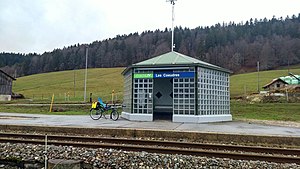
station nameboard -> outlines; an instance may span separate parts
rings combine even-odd
[[[195,76],[195,72],[159,72],[155,73],[135,73],[134,76],[135,79],[140,78],[144,79],[146,78],[150,79],[148,78],[193,78]]]
[[[159,72],[154,74],[154,78],[193,78],[195,76],[194,72]]]

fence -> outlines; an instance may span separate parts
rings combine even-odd
[[[54,93],[54,98],[55,101],[64,102],[83,102],[84,100],[83,94],[82,96],[75,96],[68,93]],[[106,95],[101,96],[103,95],[94,94],[94,96],[91,92],[90,95],[87,95],[86,102],[89,102],[96,101],[98,97],[101,97],[104,101],[109,103],[111,104],[112,102],[115,103],[121,103],[122,101],[118,94],[114,94],[113,98],[112,98],[111,94],[110,96]],[[47,93],[41,93],[37,94],[27,95],[26,94],[25,99],[29,99],[33,101],[51,102],[52,96],[53,94]],[[111,100],[113,99],[113,101]]]

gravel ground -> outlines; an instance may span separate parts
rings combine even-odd
[[[237,169],[251,168],[276,169],[288,168],[291,169],[300,169],[300,165],[292,164],[286,164],[272,163],[261,161],[233,160],[229,159],[200,157],[184,155],[174,155],[140,152],[132,152],[109,149],[98,149],[80,148],[64,146],[48,146],[48,159],[65,159],[80,160],[87,164],[88,168],[122,168],[159,169],[171,168],[174,169],[189,168],[224,169],[228,168]],[[24,161],[35,161],[42,164],[44,160],[44,146],[38,145],[20,144],[0,143],[0,159],[18,159]],[[10,168],[6,165],[0,164],[0,168]],[[33,168],[35,166],[29,166]],[[37,165],[36,168],[40,168]]]
[[[300,128],[300,122],[284,121],[267,120],[263,120],[247,119],[238,119],[241,121],[252,123],[262,124],[269,125],[278,126],[289,127],[293,127]]]

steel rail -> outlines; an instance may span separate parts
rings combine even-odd
[[[202,156],[220,158],[227,158],[239,160],[254,160],[274,162],[281,163],[293,163],[300,164],[300,157],[287,156],[277,155],[266,155],[262,154],[242,153],[233,152],[215,151],[211,151],[195,149],[186,149],[170,147],[147,146],[139,145],[125,145],[121,144],[101,143],[91,143],[73,142],[53,141],[49,141],[47,145],[58,145],[78,147],[97,148],[107,148],[118,149],[126,151],[135,151],[137,152],[144,151],[152,153],[176,154],[193,155],[198,156]],[[37,144],[44,145],[44,140],[21,139],[13,138],[0,138],[0,142],[20,143],[33,144]]]
[[[49,135],[47,135],[48,140],[72,141],[83,142],[93,142],[98,143],[96,142],[105,143],[127,144],[140,145],[150,145],[170,147],[184,148],[205,149],[235,151],[250,152],[261,153],[276,154],[291,155],[295,155],[300,156],[300,149],[285,148],[267,147],[252,146],[232,145],[217,144],[201,143],[182,142],[170,141],[147,140],[123,138],[94,137],[74,136]],[[46,135],[36,134],[30,134],[10,133],[0,133],[0,137],[15,138],[38,139],[44,139]]]

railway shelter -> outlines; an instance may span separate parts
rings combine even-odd
[[[122,73],[124,77],[124,96],[123,103],[126,107],[123,108],[122,117],[134,121],[151,121],[160,119],[169,120],[176,122],[185,122],[198,123],[224,121],[232,121],[232,116],[230,112],[229,70],[196,59],[176,52],[169,52],[150,59],[134,64],[126,68]]]

